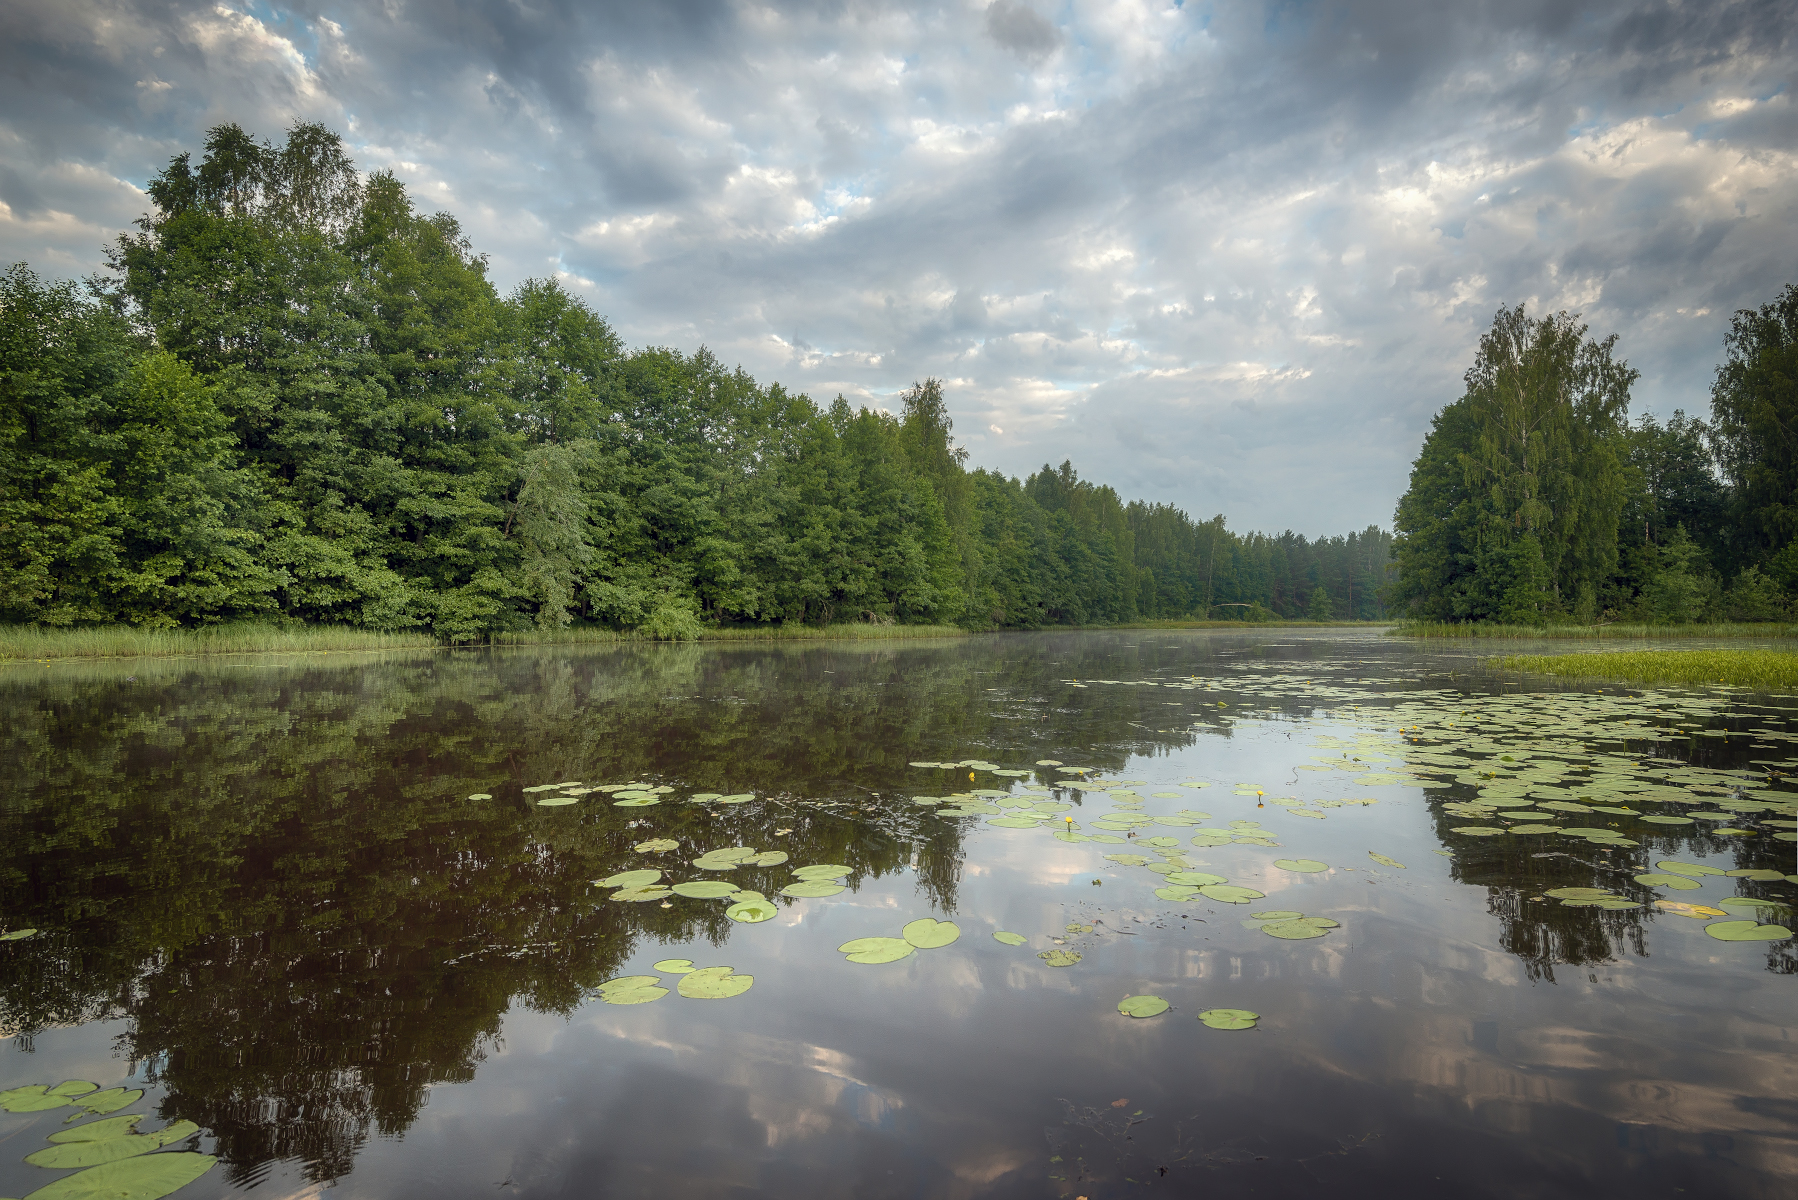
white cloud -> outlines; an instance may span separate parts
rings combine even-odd
[[[1386,521],[1431,412],[1456,394],[1476,337],[1501,302],[1578,308],[1644,372],[1637,407],[1701,409],[1728,315],[1798,277],[1798,246],[1788,236],[1798,195],[1788,22],[1753,2],[1677,6],[1644,23],[1628,1],[1586,9],[1575,28],[1520,8],[1394,7],[1358,0],[1317,8],[1130,0],[812,7],[706,0],[680,5],[537,7],[469,0],[454,23],[376,0],[294,8],[23,0],[1,15],[0,250],[56,274],[85,274],[144,203],[137,188],[174,152],[196,148],[209,124],[231,118],[269,137],[298,117],[344,129],[364,166],[398,169],[424,204],[452,208],[491,260],[499,284],[553,271],[591,299],[629,341],[709,346],[765,379],[876,404],[927,374],[955,378],[948,401],[983,463],[1017,473],[1070,456],[1085,475],[1239,525],[1321,532]]]

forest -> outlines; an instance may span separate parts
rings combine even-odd
[[[1166,505],[1128,501],[1064,462],[1021,480],[968,465],[935,379],[901,393],[894,412],[814,400],[728,367],[708,351],[625,347],[606,321],[553,279],[531,279],[502,296],[453,215],[423,213],[391,173],[360,174],[332,130],[297,123],[278,146],[228,124],[211,130],[199,158],[180,154],[147,187],[155,209],[110,248],[110,271],[76,286],[15,263],[0,284],[0,622],[65,628],[117,624],[156,629],[253,620],[427,632],[454,641],[583,625],[681,639],[710,626],[857,621],[1018,628],[1174,619],[1380,619],[1392,537],[1376,527],[1331,538],[1239,533]]]
[[[1664,423],[1647,414],[1631,424],[1627,410],[1637,373],[1615,355],[1616,334],[1597,340],[1569,313],[1529,317],[1522,307],[1500,311],[1481,343],[1462,398],[1436,414],[1397,510],[1390,600],[1396,609],[1432,621],[1531,624],[1762,622],[1798,617],[1798,285],[1788,285],[1772,303],[1734,314],[1713,386],[1709,421],[1678,412]]]

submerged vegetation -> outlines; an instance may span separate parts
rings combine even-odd
[[[606,322],[552,279],[531,280],[502,296],[454,217],[422,212],[391,172],[361,176],[329,129],[297,124],[278,148],[229,125],[213,129],[198,162],[183,153],[147,186],[154,210],[112,248],[112,275],[80,288],[47,282],[19,263],[0,278],[0,623],[162,629],[267,619],[465,641],[584,627],[680,641],[717,626],[896,622],[984,629],[1117,623],[1166,617],[1364,619],[1384,616],[1379,594],[1391,539],[1378,528],[1327,539],[1236,533],[1168,506],[1128,501],[1064,463],[1021,480],[969,467],[936,380],[916,384],[884,410],[804,397],[731,368],[706,350],[626,349]]]
[[[1798,652],[1756,650],[1654,650],[1591,652],[1559,655],[1515,655],[1495,659],[1495,664],[1505,669],[1568,677],[1615,679],[1703,685],[1720,684],[1783,692],[1798,690]]]

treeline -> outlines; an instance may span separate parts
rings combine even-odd
[[[579,622],[687,637],[701,624],[863,620],[1017,627],[1183,617],[1376,617],[1390,538],[1378,529],[1328,540],[1236,534],[1167,506],[1129,503],[1063,464],[1022,481],[967,467],[935,380],[911,388],[896,414],[813,401],[726,367],[706,350],[626,349],[607,323],[553,280],[531,280],[502,297],[453,216],[421,214],[392,174],[361,176],[329,129],[297,124],[277,147],[229,125],[212,130],[199,163],[181,154],[147,188],[156,208],[111,249],[112,272],[78,289],[14,265],[0,284],[0,620],[64,626],[116,622],[159,627],[257,618],[431,631],[452,639]]]
[[[1596,341],[1566,312],[1532,319],[1522,309],[1500,310],[1467,375],[1465,396],[1436,414],[1395,517],[1395,606],[1432,620],[1525,623],[1767,621],[1798,618],[1798,285],[1791,285],[1772,304],[1735,313],[1712,388],[1710,421],[1677,413],[1664,424],[1649,416],[1628,422],[1629,393],[1638,373],[1613,355],[1616,335]]]

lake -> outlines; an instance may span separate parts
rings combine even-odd
[[[0,932],[39,931],[0,944],[0,1084],[17,1108],[0,1114],[0,1195],[84,1196],[73,1168],[99,1161],[136,1196],[255,1197],[955,1197],[1283,1196],[1790,1197],[1798,1186],[1798,947],[1792,929],[1798,700],[1733,691],[1580,684],[1483,670],[1474,648],[1341,630],[1047,632],[924,642],[603,647],[9,666],[0,673]],[[47,1139],[107,1121],[88,1141]]]

